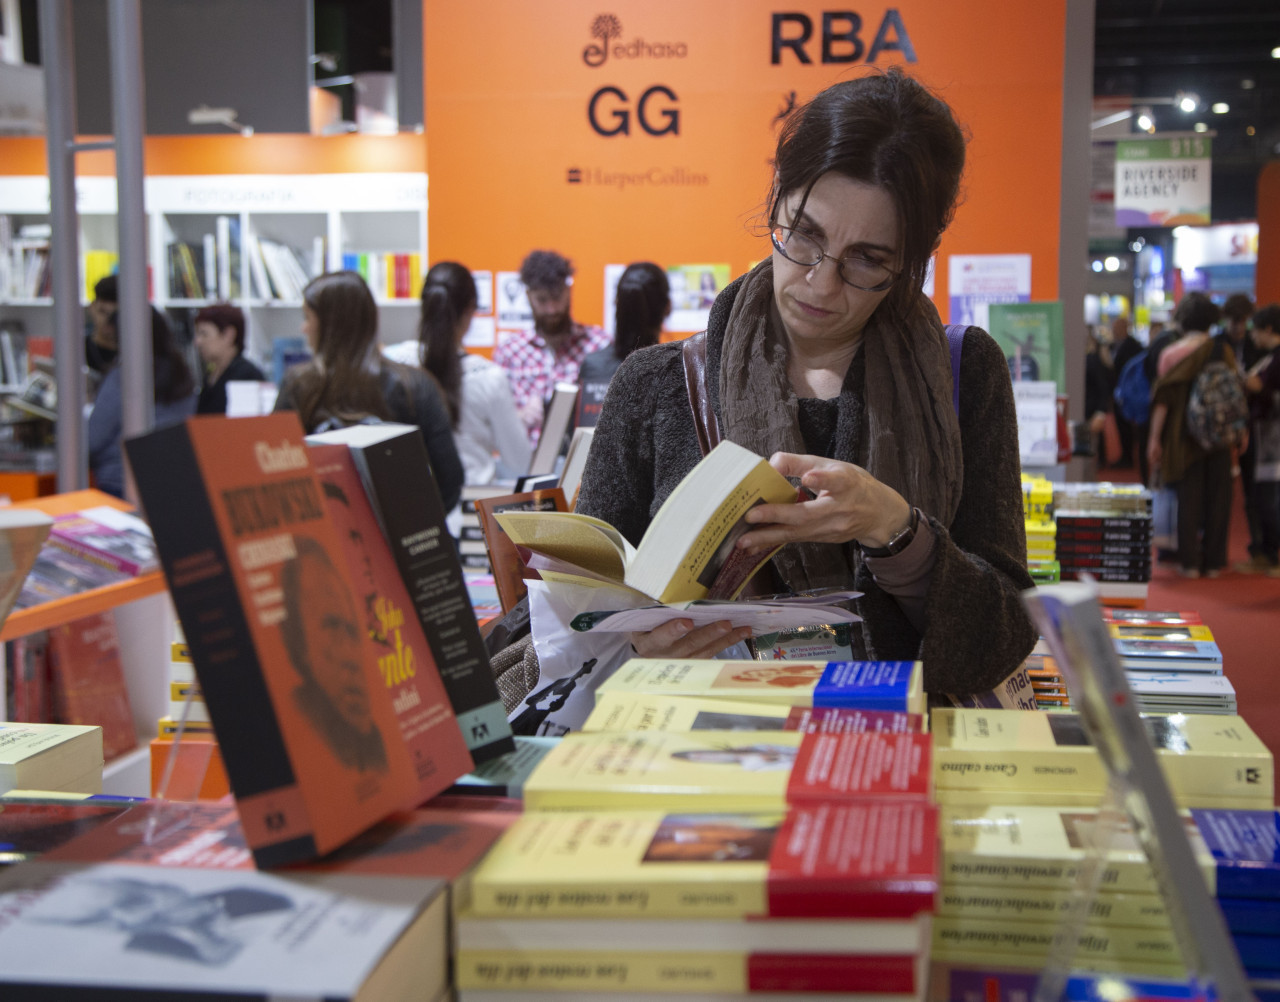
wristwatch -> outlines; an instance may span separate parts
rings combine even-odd
[[[895,555],[903,551],[913,540],[917,530],[920,518],[920,511],[912,506],[908,526],[894,534],[883,547],[871,547],[859,542],[859,546],[864,557],[881,558]]]

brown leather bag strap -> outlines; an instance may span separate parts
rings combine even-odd
[[[706,332],[701,332],[685,339],[682,344],[682,350],[685,380],[695,427],[701,452],[705,456],[719,443],[721,436],[717,418],[712,409],[706,389]]]

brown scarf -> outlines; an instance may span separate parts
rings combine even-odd
[[[947,338],[932,302],[921,293],[903,322],[890,321],[883,306],[872,316],[863,332],[861,349],[865,356],[865,387],[852,386],[847,375],[839,399],[833,458],[859,465],[944,526],[950,525],[958,506],[963,482],[963,462],[959,424],[952,405],[953,386]],[[719,387],[724,436],[766,457],[775,451],[806,452],[799,426],[797,397],[787,378],[788,341],[774,304],[772,259],[767,259],[745,277],[732,308],[722,346]],[[796,590],[852,585],[861,553],[855,545],[842,548],[805,542],[786,546],[773,561],[787,583]],[[865,405],[855,409],[854,398],[860,394]]]

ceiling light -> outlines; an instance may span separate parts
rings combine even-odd
[[[1248,125],[1245,130],[1247,135],[1251,137],[1256,135],[1256,130],[1254,126]]]
[[[1184,95],[1178,99],[1178,107],[1185,113],[1192,113],[1198,108],[1198,101],[1194,95]]]
[[[1144,112],[1139,115],[1136,120],[1136,124],[1139,130],[1149,132],[1154,131],[1154,120],[1150,114]]]
[[[1230,108],[1228,104],[1224,102],[1217,102],[1212,105],[1213,114],[1225,114],[1229,112]]]
[[[1115,272],[1119,270],[1120,266],[1120,261],[1118,257],[1114,256],[1108,256],[1103,263],[1107,272]]]
[[[1205,123],[1201,122],[1196,122],[1193,127],[1195,132],[1200,133],[1204,133],[1208,131],[1208,127]]]
[[[1240,84],[1241,90],[1253,90],[1256,86],[1256,82],[1252,79],[1246,78],[1241,80]]]
[[[1092,270],[1096,273],[1101,273],[1103,270],[1103,261],[1095,259],[1091,264]]]
[[[1271,50],[1270,56],[1275,59],[1280,59],[1280,45]]]

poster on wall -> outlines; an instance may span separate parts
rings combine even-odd
[[[486,270],[473,270],[471,274],[476,288],[477,297],[476,314],[480,316],[490,316],[493,312],[493,272]]]
[[[1059,393],[1066,393],[1065,382],[1063,338],[1063,312],[1061,302],[1001,303],[990,304],[987,330],[1000,346],[1006,357],[1012,378],[1016,381],[1054,381]]]
[[[478,348],[493,349],[496,344],[496,327],[495,320],[492,316],[484,317],[475,315],[472,320],[463,338],[462,344],[465,349]]]
[[[710,310],[718,293],[729,284],[731,271],[729,263],[714,264],[691,264],[671,266],[667,268],[672,310],[667,321],[667,329],[678,332],[697,332],[706,329]]]
[[[1194,135],[1123,140],[1116,144],[1115,181],[1115,222],[1120,227],[1195,225],[1210,223],[1211,185],[1211,140],[1208,136]]]
[[[517,271],[498,271],[496,282],[496,327],[504,331],[529,330],[534,326],[532,311],[527,298],[526,289]]]
[[[1023,468],[1053,466],[1057,461],[1058,450],[1057,431],[1056,384],[1051,381],[1022,380],[1014,383],[1014,396],[1017,419],[1020,456]]]
[[[949,258],[948,289],[951,323],[988,327],[988,306],[993,303],[1007,303],[1028,302],[1031,297],[1031,256],[1027,254],[979,254],[975,255],[953,255]]]

